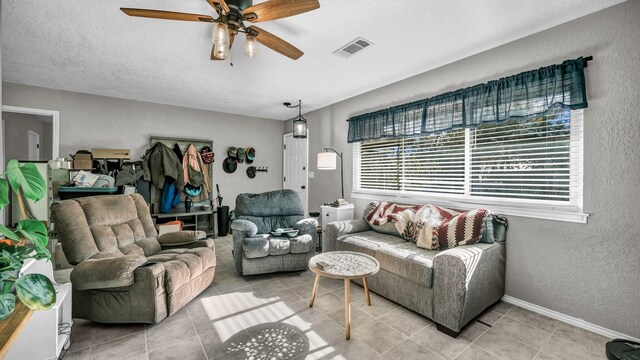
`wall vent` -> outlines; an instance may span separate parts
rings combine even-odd
[[[373,44],[373,43],[363,38],[358,37],[342,47],[335,51],[333,53],[342,57],[347,58],[363,50]]]

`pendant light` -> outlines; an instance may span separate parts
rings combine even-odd
[[[307,122],[305,118],[301,114],[301,100],[299,100],[299,105],[292,105],[288,102],[283,103],[283,105],[289,108],[299,108],[299,115],[293,119],[293,138],[307,138]]]

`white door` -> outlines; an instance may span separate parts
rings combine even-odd
[[[284,134],[283,159],[283,189],[291,189],[297,192],[302,200],[306,218],[308,215],[308,143],[308,138],[303,139],[293,138],[293,133]]]
[[[28,130],[28,158],[29,161],[40,161],[40,134],[30,130]]]

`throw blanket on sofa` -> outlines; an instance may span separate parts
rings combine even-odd
[[[442,250],[464,245],[475,244],[481,239],[485,218],[493,214],[490,210],[481,208],[465,212],[460,212],[432,205],[419,205],[413,206],[396,204],[384,202],[379,202],[367,216],[365,220],[374,225],[383,225],[391,220],[404,240],[415,242],[417,247],[433,250]]]

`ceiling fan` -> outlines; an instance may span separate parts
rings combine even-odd
[[[244,53],[249,57],[254,57],[257,52],[257,42],[275,51],[292,59],[296,60],[302,56],[303,52],[284,40],[256,26],[245,26],[244,22],[257,23],[289,17],[317,9],[321,6],[317,0],[270,0],[254,5],[252,0],[205,0],[217,12],[218,16],[215,20],[212,16],[168,11],[128,8],[120,8],[124,13],[130,16],[175,20],[215,23],[212,35],[213,47],[211,53],[211,60],[225,60],[234,42],[235,36],[240,32],[244,33],[246,37],[244,48]]]

